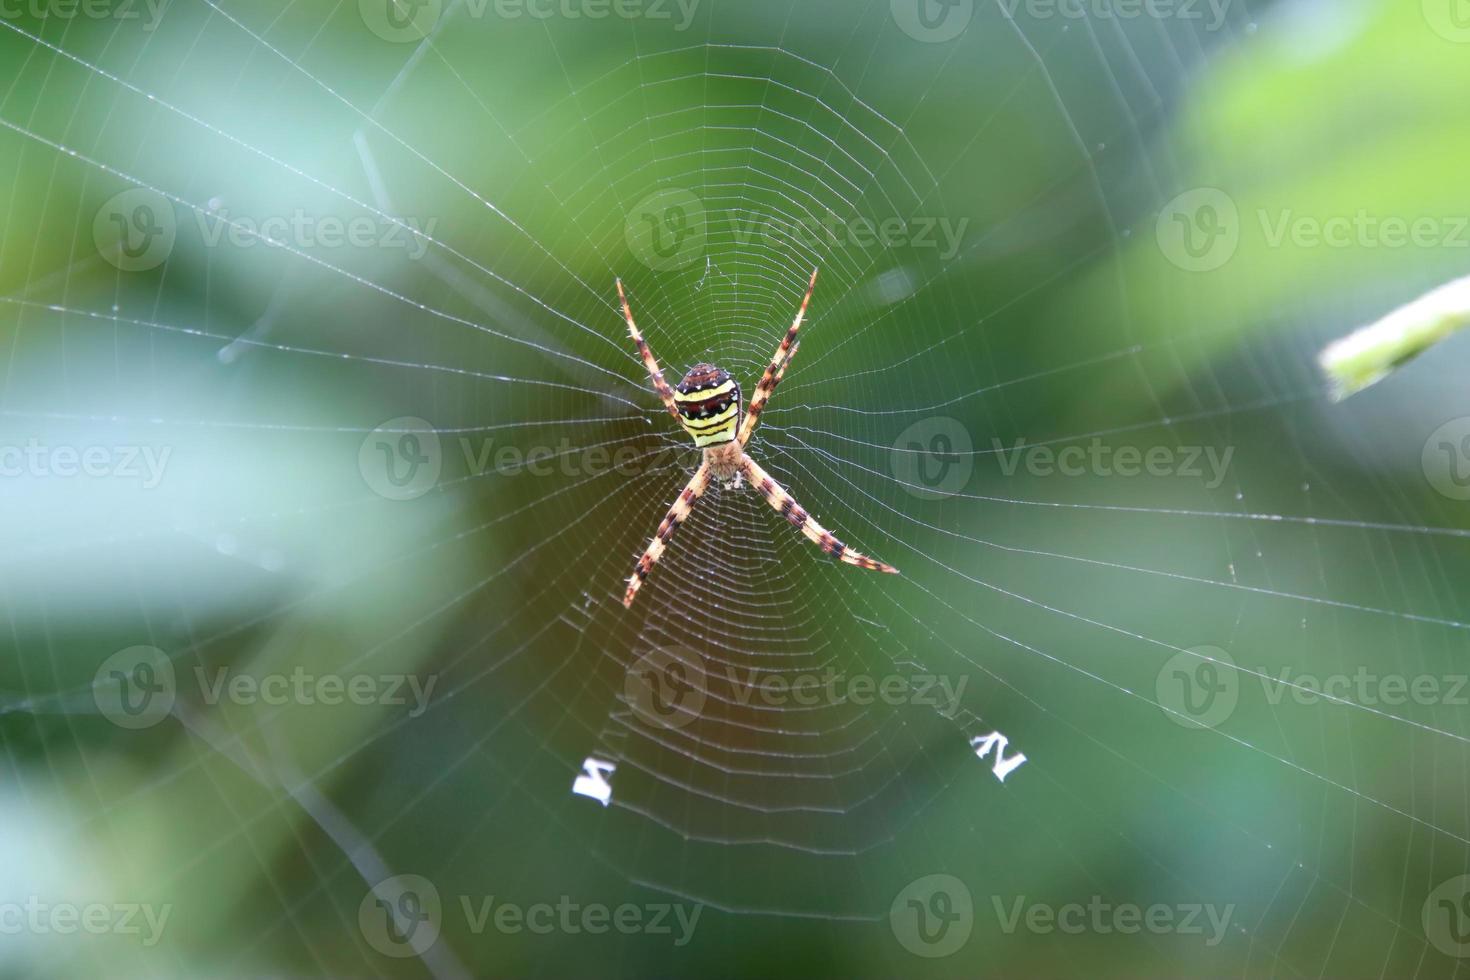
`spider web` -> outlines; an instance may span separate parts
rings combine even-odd
[[[177,905],[161,945],[21,943],[22,967],[459,975],[668,970],[673,963],[754,972],[1028,971],[1033,973],[1448,974],[1419,920],[1426,895],[1467,861],[1463,710],[1307,694],[1300,673],[1454,677],[1467,626],[1455,585],[1466,534],[1416,473],[1426,411],[1382,401],[1330,411],[1310,359],[1321,340],[1403,294],[1392,284],[1290,306],[1246,336],[1201,319],[1186,288],[1140,297],[1126,262],[1200,170],[1162,135],[1211,58],[1243,49],[1269,5],[1231,5],[1217,31],[1188,20],[1008,16],[1005,5],[979,2],[962,36],[933,44],[890,4],[703,3],[685,30],[672,20],[498,17],[453,0],[418,41],[385,41],[369,9],[181,0],[154,24],[33,17],[3,20],[0,118],[11,216],[1,243],[6,370],[0,413],[10,443],[167,447],[170,466],[160,483],[9,481],[2,597],[14,654],[3,675],[8,812],[59,870],[13,841],[18,897],[38,891]],[[712,487],[626,612],[618,601],[633,561],[699,460],[654,396],[616,309],[615,277],[667,373],[714,360],[752,390],[817,266],[822,274],[797,354],[749,449],[805,508],[854,548],[900,567],[898,579],[832,565],[748,488]],[[457,899],[493,895],[512,902],[679,903],[705,914],[687,948],[653,935],[543,935],[471,928]],[[319,675],[434,678],[424,708],[201,703],[195,672],[284,673],[303,666]],[[1007,473],[1020,439],[1029,447],[1231,448],[1221,481]],[[1231,910],[1217,943],[1183,932],[1005,930],[999,907],[1091,900]],[[166,720],[123,733],[98,711],[94,671],[111,653],[140,644],[163,650],[181,686]],[[401,960],[383,955],[358,923],[367,890],[404,873],[429,879],[445,902],[438,942]],[[952,959],[911,956],[889,907],[913,881],[952,874],[974,899],[974,936]],[[167,263],[141,270],[96,245],[92,220],[120,191],[141,192],[178,226]],[[1230,718],[1202,727],[1167,691],[1176,670],[1239,688]],[[262,231],[263,217],[366,218],[377,247],[334,247],[300,230]],[[395,475],[433,462],[426,486],[384,483],[381,450]],[[1178,315],[1166,332],[1139,326],[1151,304]]]

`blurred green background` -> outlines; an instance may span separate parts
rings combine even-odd
[[[1189,4],[786,0],[511,3],[26,3],[0,11],[0,741],[0,975],[1454,976],[1470,948],[1470,789],[1466,777],[1467,342],[1454,340],[1347,404],[1330,405],[1313,360],[1320,346],[1465,270],[1470,206],[1462,177],[1470,34],[1455,0]],[[903,569],[900,579],[831,566],[748,489],[712,489],[627,612],[622,582],[697,460],[656,400],[616,309],[616,276],[669,375],[709,358],[753,388],[817,265],[822,273],[801,347],[751,449],[840,538]],[[742,704],[731,672],[786,680],[827,671],[877,678],[938,676],[964,689],[957,705]],[[697,909],[692,933],[495,926],[472,913],[493,903]],[[672,725],[639,711],[649,655],[674,658],[675,692],[699,688],[693,717]],[[1160,473],[1055,472],[1035,448],[1164,453]],[[1027,757],[1001,784],[967,743],[995,730]],[[588,756],[616,763],[609,807],[571,791]],[[1064,929],[1045,917],[1074,906],[1113,910]],[[66,929],[54,910],[90,908],[98,927]],[[1128,929],[1115,911],[1153,909],[1161,925]]]

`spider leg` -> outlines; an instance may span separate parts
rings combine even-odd
[[[680,416],[675,403],[673,391],[668,384],[650,348],[636,325],[620,278],[617,278],[618,294],[631,337],[637,346],[645,367],[650,375],[654,387],[669,413],[677,420]]]
[[[742,455],[741,466],[749,482],[763,494],[770,505],[806,537],[838,561],[867,569],[898,575],[898,569],[850,549],[808,515],[787,491],[782,487],[757,463],[748,455]]]
[[[796,338],[805,317],[815,286],[819,269],[814,269],[807,291],[793,322],[777,349],[753,395],[739,433],[739,440],[742,447],[746,445],[770,396],[784,375],[785,370],[799,345]]]
[[[634,571],[629,579],[623,603],[626,608],[631,606],[637,593],[653,566],[663,554],[669,540],[682,522],[688,517],[697,501],[709,487],[713,472],[707,461],[702,463],[674,503],[660,524],[655,536],[637,562]]]
[[[773,394],[776,388],[783,379],[787,368],[789,364],[799,350],[800,342],[798,341],[792,345],[791,349],[772,380],[768,394],[767,399]]]

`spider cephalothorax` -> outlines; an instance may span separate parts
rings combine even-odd
[[[703,451],[702,463],[661,523],[655,537],[636,564],[625,593],[624,606],[629,606],[672,536],[714,479],[736,486],[746,478],[789,523],[836,560],[859,567],[897,574],[897,569],[852,550],[814,520],[744,449],[765,406],[799,347],[796,339],[818,278],[815,270],[797,315],[768,366],[741,421],[741,387],[729,373],[710,363],[695,364],[675,388],[670,388],[652,352],[636,326],[620,280],[616,283],[628,328],[658,394],[669,411]]]

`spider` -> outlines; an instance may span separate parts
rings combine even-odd
[[[738,487],[743,479],[760,491],[772,508],[835,560],[862,568],[898,575],[898,569],[851,550],[817,522],[744,450],[766,404],[800,346],[797,337],[816,284],[819,269],[814,271],[804,298],[794,320],[769,363],[741,422],[741,387],[727,371],[707,362],[694,365],[675,388],[670,388],[652,352],[635,323],[620,279],[616,280],[618,293],[629,331],[656,390],[667,409],[703,452],[702,462],[661,523],[654,538],[639,559],[628,582],[623,604],[629,607],[675,531],[715,479],[730,488]]]

